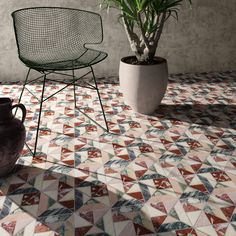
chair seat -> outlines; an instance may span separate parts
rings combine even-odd
[[[45,51],[42,53],[39,52],[35,54],[33,60],[25,60],[24,58],[20,58],[24,64],[25,64],[29,67],[39,71],[56,70],[65,70],[78,69],[86,67],[91,66],[98,63],[103,60],[107,57],[107,53],[104,52],[91,49],[85,49],[82,55],[75,55],[71,54],[69,58],[65,53],[62,55],[60,55],[60,52],[55,53],[53,58],[51,58],[50,62],[46,63],[45,62]],[[58,59],[60,58],[64,58],[64,60]],[[50,51],[51,57],[53,56],[52,55]]]

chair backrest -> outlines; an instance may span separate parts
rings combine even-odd
[[[12,14],[19,56],[23,60],[36,61],[39,63],[44,63],[69,59],[74,55],[75,59],[79,53],[84,51],[84,44],[97,44],[102,42],[103,38],[102,23],[101,16],[96,13],[77,9],[54,7],[35,7],[33,8],[28,8],[16,10]]]

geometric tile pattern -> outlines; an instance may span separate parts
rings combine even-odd
[[[51,98],[44,106],[37,155],[33,158],[27,149],[24,149],[13,174],[0,180],[0,235],[72,236],[83,235],[110,235],[114,236],[139,235],[161,235],[232,236],[236,234],[236,71],[220,73],[202,73],[170,75],[168,89],[161,105],[151,117],[136,113],[124,102],[117,78],[102,78],[99,84],[102,99],[111,132],[107,134],[101,127],[105,127],[98,99],[94,91],[83,89],[77,89],[77,106],[98,123],[95,123],[74,107],[72,92],[69,88]],[[27,106],[27,115],[25,123],[27,134],[27,144],[34,145],[35,129],[39,110],[37,102],[31,94],[25,93],[22,102]],[[2,82],[0,89],[1,96],[15,98],[19,96],[21,85],[17,83],[9,84]],[[48,84],[46,93],[49,94],[61,86],[57,84]],[[41,91],[41,84],[33,84],[30,89],[37,93]]]

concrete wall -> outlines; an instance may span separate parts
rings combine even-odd
[[[167,23],[159,45],[157,55],[167,58],[169,63],[169,73],[215,71],[222,71],[236,69],[236,13],[236,0],[226,0],[222,1],[212,0],[193,0],[194,5],[192,10],[185,4],[179,16],[179,21],[171,20]],[[118,74],[119,60],[122,57],[130,54],[129,44],[122,26],[118,23],[117,16],[118,12],[113,10],[108,14],[104,11],[99,11],[99,2],[96,0],[39,0],[0,0],[0,80],[14,81],[23,79],[27,70],[23,64],[18,60],[14,35],[10,13],[16,9],[33,6],[60,6],[85,9],[100,12],[103,18],[104,24],[104,42],[102,48],[108,52],[109,56],[107,60],[95,68],[96,72],[98,76],[110,76]]]

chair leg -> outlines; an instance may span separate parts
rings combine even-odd
[[[20,103],[24,92],[25,87],[27,83],[30,72],[31,69],[29,68],[24,82],[23,87],[21,91],[20,96],[18,100],[18,103]],[[15,116],[16,115],[18,108],[16,108],[15,112]]]
[[[72,69],[73,83],[74,97],[74,103],[75,109],[77,107],[76,98],[76,89],[75,80],[75,76],[74,69]]]
[[[41,118],[42,107],[44,98],[45,85],[46,79],[46,74],[44,74],[43,86],[42,91],[40,103],[40,107],[38,121],[36,135],[35,143],[34,147],[33,156],[35,156],[37,147],[38,138],[39,134],[39,130]]]
[[[103,115],[106,126],[106,131],[109,132],[109,129],[107,121],[104,110],[100,95],[99,90],[97,84],[97,83],[94,72],[92,66],[91,68],[90,66],[93,77],[95,85],[99,100]]]

